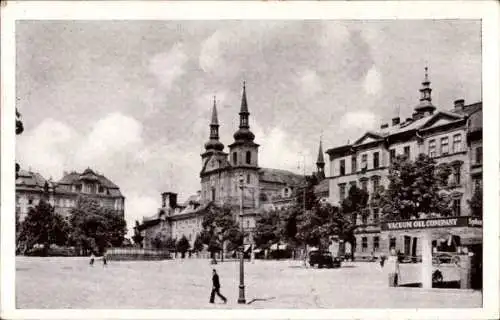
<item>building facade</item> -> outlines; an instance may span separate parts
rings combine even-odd
[[[421,95],[419,104],[415,107],[412,116],[402,121],[399,117],[393,118],[391,124],[382,124],[379,130],[367,132],[352,143],[327,150],[330,162],[329,193],[329,202],[338,206],[347,196],[350,186],[356,186],[367,191],[371,195],[381,186],[389,186],[388,173],[392,160],[403,154],[413,161],[421,152],[435,159],[437,164],[446,163],[451,165],[452,171],[446,191],[451,198],[451,204],[455,216],[469,215],[468,200],[472,198],[473,186],[481,183],[482,131],[482,102],[466,105],[463,99],[455,100],[453,110],[439,110],[432,104],[430,83],[426,67],[425,77],[420,90]],[[370,214],[365,217],[357,217],[357,225],[355,249],[356,255],[362,258],[387,252],[391,246],[409,255],[412,247],[416,247],[413,253],[419,254],[417,246],[403,236],[386,239],[380,238],[380,208],[369,207]]]
[[[55,212],[65,217],[69,217],[71,209],[75,207],[77,198],[83,196],[96,200],[102,206],[114,210],[124,218],[124,210],[125,198],[122,194],[119,187],[103,175],[95,172],[89,168],[81,173],[76,172],[64,173],[62,179],[56,182],[52,181],[51,179],[47,180],[41,175],[35,172],[20,170],[19,176],[16,180],[16,215],[20,221],[23,221],[30,209],[38,204],[43,197],[54,207]]]
[[[219,126],[216,102],[214,96],[208,141],[204,145],[204,151],[201,156],[200,184],[201,188],[197,195],[192,197],[185,203],[181,205],[177,204],[175,193],[164,193],[176,201],[168,201],[162,197],[162,207],[159,211],[166,211],[171,213],[168,217],[170,231],[167,233],[178,239],[184,235],[188,238],[193,246],[196,235],[202,231],[201,223],[207,207],[212,204],[217,206],[228,205],[232,207],[236,220],[240,222],[249,236],[247,243],[252,243],[252,233],[256,224],[256,220],[261,213],[268,210],[279,209],[295,204],[297,189],[305,184],[305,176],[285,170],[270,168],[264,168],[259,165],[259,149],[260,145],[255,142],[255,136],[250,128],[249,119],[250,114],[248,104],[245,83],[242,94],[239,116],[239,127],[233,136],[234,140],[228,147],[228,152],[224,151],[224,145],[219,138]],[[318,172],[324,173],[324,160],[319,160]],[[158,219],[156,215],[150,218],[144,218],[143,224],[150,220]],[[323,159],[323,153],[321,149],[321,159]],[[141,227],[145,236],[146,231]],[[149,240],[144,242],[145,247]],[[240,207],[242,213],[240,217]]]

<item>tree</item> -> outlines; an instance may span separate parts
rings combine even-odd
[[[18,247],[23,248],[22,252],[26,252],[33,248],[34,244],[43,244],[43,255],[47,255],[50,244],[65,245],[68,240],[69,227],[66,221],[60,215],[55,213],[53,208],[49,203],[42,199],[36,207],[30,209],[24,221],[20,224],[19,239]]]
[[[24,130],[23,122],[21,120],[21,115],[16,108],[16,135],[20,135]],[[15,165],[15,175],[16,179],[18,178],[19,170],[20,170],[20,166],[17,162]]]
[[[140,224],[139,223],[136,219],[134,229],[134,234],[132,237],[133,242],[134,240],[134,244],[139,245],[137,246],[142,247],[142,243],[144,239],[139,229]]]
[[[197,235],[194,242],[193,246],[193,250],[196,252],[201,252],[203,249],[204,248],[203,241],[201,234],[197,234]]]
[[[190,248],[190,244],[188,240],[184,234],[179,240],[176,245],[176,247],[177,251],[181,253],[181,258],[183,259],[185,258],[185,254]]]
[[[203,230],[202,237],[204,243],[208,245],[208,249],[211,253],[212,258],[214,257],[214,253],[220,250],[224,250],[225,244],[228,243],[228,248],[233,249],[242,245],[244,236],[241,232],[238,224],[234,218],[229,205],[227,205],[220,207],[213,204],[207,208],[207,213],[204,215],[202,223]]]
[[[77,200],[76,207],[71,210],[70,222],[73,229],[71,236],[73,244],[78,247],[86,254],[88,250],[95,251],[102,254],[108,246],[118,246],[122,244],[126,230],[126,223],[123,217],[113,210],[101,207],[98,202],[92,199],[80,196]]]
[[[280,215],[280,211],[276,210],[263,213],[256,221],[256,226],[254,232],[254,241],[256,246],[261,247],[267,247],[271,245],[280,241],[283,233],[283,224]]]
[[[437,214],[441,216],[446,216],[451,214],[448,197],[443,192],[446,188],[449,175],[451,171],[448,165],[443,164],[436,167],[436,161],[424,154],[420,154],[416,160],[412,161],[403,156],[398,156],[390,168],[388,177],[390,182],[388,187],[381,196],[379,202],[382,212],[384,220],[393,220],[419,218],[421,213],[430,214]]]
[[[483,196],[482,191],[482,186],[479,186],[475,188],[472,198],[468,200],[468,204],[470,208],[471,211],[471,215],[477,217],[481,217],[482,219],[483,213],[483,205],[482,200]]]

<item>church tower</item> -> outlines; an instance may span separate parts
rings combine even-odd
[[[325,164],[323,152],[322,143],[322,139],[320,139],[318,154],[317,160],[316,163],[317,169],[316,176],[320,182],[322,180],[325,178],[325,174],[324,170]]]
[[[227,166],[227,153],[223,152],[224,146],[219,140],[219,127],[216,103],[216,97],[214,97],[210,127],[210,131],[209,140],[204,144],[205,152],[201,154],[202,162],[202,169],[200,173],[201,183],[201,196],[202,202],[215,201],[222,202],[224,197],[224,187],[227,174],[223,171]]]
[[[241,179],[244,186],[244,197],[243,206],[249,208],[254,208],[258,207],[259,182],[258,151],[259,145],[254,142],[255,136],[250,130],[249,121],[249,115],[246,91],[246,85],[244,81],[239,115],[240,119],[239,128],[234,134],[234,142],[229,147],[229,161],[232,167],[232,179],[233,189],[232,196],[239,199],[239,184]]]
[[[421,95],[420,99],[420,103],[415,108],[415,113],[421,116],[424,116],[429,114],[433,114],[436,108],[432,103],[432,101],[431,94],[432,90],[430,86],[431,81],[430,83],[428,76],[428,69],[429,68],[425,67],[425,73],[424,80],[422,83],[422,88],[419,90]]]

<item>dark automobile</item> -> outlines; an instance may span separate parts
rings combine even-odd
[[[328,268],[339,268],[341,265],[341,259],[338,257],[333,257],[331,253],[327,251],[312,251],[309,255],[309,265],[315,267],[317,264],[318,268],[323,268],[321,267],[325,266]]]

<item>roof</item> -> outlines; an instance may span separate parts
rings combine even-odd
[[[471,114],[468,120],[468,131],[471,132],[481,131],[483,127],[483,120],[482,107],[481,109],[475,110],[475,112]]]
[[[48,182],[42,175],[36,172],[33,172],[24,170],[20,170],[18,179],[16,179],[16,186],[23,186],[37,188],[39,187],[42,188],[45,186],[45,182]]]
[[[74,184],[79,182],[83,178],[94,178],[103,186],[112,189],[119,189],[118,186],[103,175],[95,172],[90,169],[86,169],[83,173],[79,173],[74,171],[70,173],[65,174],[62,179],[58,181],[58,184]]]
[[[286,170],[267,168],[262,168],[259,170],[260,180],[262,181],[279,183],[287,185],[299,185],[305,180],[304,176]]]
[[[329,180],[327,179],[323,179],[323,180],[319,182],[319,184],[314,187],[314,193],[318,194],[321,193],[328,193],[329,191]]]

